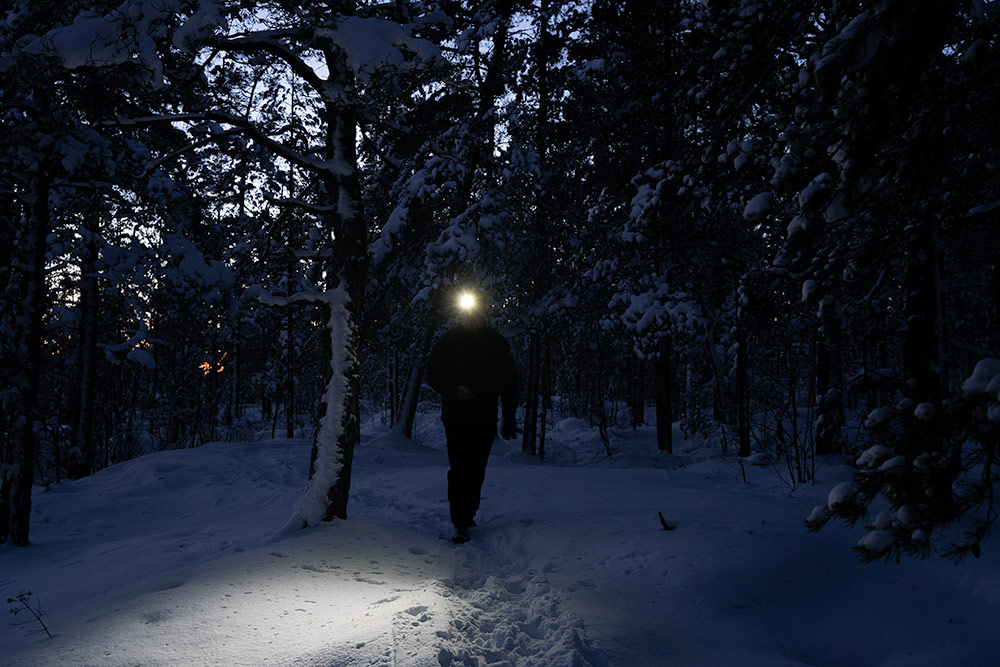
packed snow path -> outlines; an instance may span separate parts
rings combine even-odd
[[[303,486],[310,445],[299,440],[217,445],[153,454],[36,495],[33,545],[26,549],[0,548],[0,596],[30,589],[55,637],[49,640],[30,624],[0,630],[0,665],[296,665],[326,667],[348,665],[988,665],[1000,649],[993,622],[1000,599],[1000,573],[991,544],[984,559],[957,567],[937,560],[861,566],[847,549],[852,536],[837,526],[809,536],[800,522],[828,486],[790,491],[769,468],[750,468],[751,484],[744,484],[738,467],[707,449],[684,448],[684,458],[651,455],[649,433],[622,438],[614,466],[602,461],[595,436],[570,420],[552,432],[553,461],[536,466],[498,444],[488,472],[480,523],[468,545],[455,546],[446,540],[445,463],[439,430],[427,427],[424,448],[385,436],[359,447],[349,520],[277,536]],[[655,516],[660,509],[680,528],[663,532]],[[823,472],[831,483],[846,472],[830,466]]]

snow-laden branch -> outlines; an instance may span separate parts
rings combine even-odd
[[[332,304],[336,297],[334,291],[329,292],[301,292],[286,296],[279,296],[267,294],[263,294],[258,297],[258,301],[264,305],[277,306],[287,306],[296,303],[323,303]]]
[[[319,94],[323,95],[326,83],[311,66],[278,39],[287,38],[309,40],[312,36],[312,30],[299,29],[293,30],[262,31],[211,40],[212,45],[225,50],[243,53],[265,52],[275,56],[284,62]]]

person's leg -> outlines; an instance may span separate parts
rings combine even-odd
[[[468,424],[450,421],[444,423],[446,435],[449,464],[450,468],[447,475],[448,485],[448,497],[451,521],[457,527],[467,527],[473,518],[470,512],[472,489],[470,485],[471,471],[475,469],[474,460],[474,451],[470,437],[470,428]]]
[[[481,500],[481,492],[485,477],[485,473],[492,446],[496,436],[496,426],[487,424],[474,425],[470,430],[471,459],[469,469],[469,523],[471,524],[479,509]]]

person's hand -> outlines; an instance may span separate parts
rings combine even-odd
[[[464,385],[460,385],[457,389],[455,394],[457,399],[464,401],[472,399],[475,395],[473,391],[469,387]]]
[[[514,421],[512,420],[505,419],[502,424],[501,431],[501,437],[506,440],[510,440],[516,437],[518,430]]]

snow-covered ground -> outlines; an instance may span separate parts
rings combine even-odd
[[[30,548],[0,547],[0,598],[30,590],[55,638],[36,633],[37,624],[1,627],[0,664],[15,666],[293,665],[330,667],[350,665],[997,665],[1000,643],[996,623],[1000,594],[1000,544],[987,544],[983,558],[956,565],[940,560],[860,565],[848,547],[861,534],[833,524],[814,536],[805,532],[802,520],[848,472],[843,466],[823,465],[818,485],[791,490],[767,467],[747,466],[748,484],[737,463],[712,444],[677,441],[675,457],[655,453],[650,429],[616,435],[611,463],[596,433],[577,420],[563,420],[549,434],[547,461],[523,458],[512,443],[497,443],[487,476],[483,505],[472,543],[455,547],[447,539],[443,434],[430,416],[424,416],[417,445],[370,428],[357,454],[349,519],[288,535],[279,534],[305,484],[310,443],[281,440],[209,446],[152,454],[36,495]],[[660,528],[658,510],[679,527],[669,532]]]

